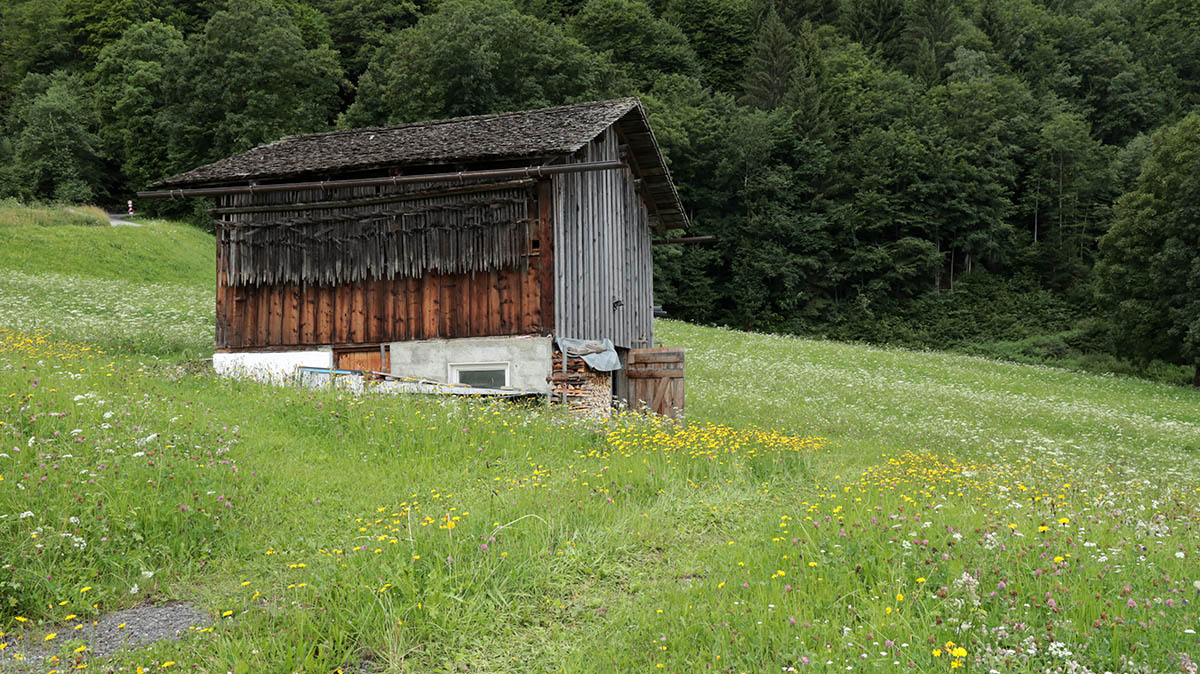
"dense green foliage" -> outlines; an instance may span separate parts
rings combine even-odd
[[[1119,201],[1117,221],[1101,241],[1102,259],[1098,269],[1103,298],[1107,300],[1117,334],[1143,359],[1155,358],[1196,366],[1194,385],[1200,388],[1200,114],[1193,114],[1178,124],[1156,133],[1153,153],[1146,161],[1136,189]]]
[[[377,52],[360,81],[359,96],[343,117],[344,125],[361,126],[547,106],[587,98],[604,89],[610,66],[557,26],[517,11],[508,0],[448,0],[440,10],[388,39]]]
[[[657,249],[657,295],[674,317],[747,328],[931,346],[962,346],[1060,333],[1102,316],[1094,273],[1099,241],[1122,216],[1114,207],[1167,137],[1153,135],[1200,107],[1200,4],[1186,0],[793,0],[209,0],[202,2],[127,0],[13,0],[0,11],[0,196],[72,201],[118,201],[158,178],[292,133],[512,110],[620,95],[642,96],[694,224],[693,233],[719,236],[715,246]],[[1028,298],[1002,332],[979,330],[978,293],[983,287],[997,304]],[[1137,354],[1174,362],[1189,358],[1178,341]],[[1129,333],[1117,332],[1098,343],[1127,345]],[[1119,286],[1108,284],[1099,299],[1111,306]],[[1046,292],[1064,311],[1043,312]],[[974,335],[945,342],[938,334]],[[928,306],[951,306],[930,316]]]

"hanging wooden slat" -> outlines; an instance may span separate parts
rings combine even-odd
[[[256,195],[256,206],[244,206],[250,195],[233,195],[234,205],[223,208],[229,213],[222,215],[219,252],[229,285],[271,285],[289,283],[332,285],[374,279],[417,278],[431,271],[443,274],[471,273],[525,265],[534,218],[530,214],[535,194],[524,180],[520,185],[471,194],[404,195],[387,197],[396,203],[379,203],[382,198],[350,194],[335,208],[297,209],[283,206],[312,196],[290,191]],[[283,201],[280,209],[267,211],[277,201]]]

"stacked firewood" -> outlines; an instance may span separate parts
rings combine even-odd
[[[588,367],[582,358],[567,356],[565,369],[563,363],[563,355],[557,348],[553,354],[553,371],[548,379],[553,389],[552,400],[566,405],[573,412],[604,416],[611,414],[612,398],[612,382],[611,373],[595,371]]]

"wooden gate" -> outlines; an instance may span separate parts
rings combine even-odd
[[[643,409],[672,418],[682,418],[685,406],[684,348],[661,348],[631,349],[628,354],[626,372],[629,382],[629,401],[632,409]]]

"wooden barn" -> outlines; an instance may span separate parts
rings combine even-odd
[[[163,180],[139,197],[212,197],[217,239],[215,368],[281,375],[303,368],[369,371],[396,378],[502,390],[535,391],[594,408],[607,407],[612,395],[668,413],[683,407],[683,351],[654,348],[652,234],[687,227],[687,218],[640,102],[630,98],[511,113],[290,137]]]

